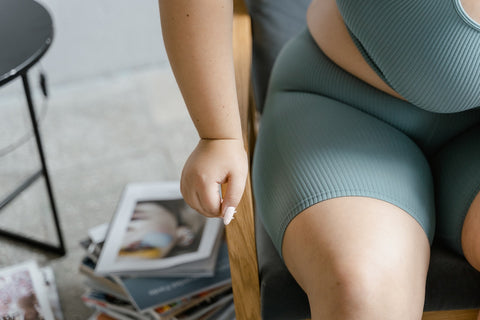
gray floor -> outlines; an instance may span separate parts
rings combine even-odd
[[[84,290],[83,278],[77,271],[83,252],[78,243],[85,237],[88,228],[110,220],[125,183],[136,181],[175,180],[179,178],[184,161],[197,142],[197,136],[188,116],[169,68],[161,65],[135,70],[130,70],[94,81],[74,83],[53,87],[41,125],[47,160],[68,252],[65,257],[59,258],[0,238],[0,268],[34,258],[40,265],[50,265],[54,270],[63,311],[67,320],[86,319],[92,312],[81,303],[80,297]],[[39,165],[32,139],[9,153],[7,149],[29,129],[28,113],[18,80],[18,94],[10,94],[4,97],[0,88],[0,196],[4,196]],[[46,201],[43,180],[40,180],[0,213],[0,227],[35,235],[39,239],[55,239],[49,207]],[[36,100],[39,111],[45,110],[37,89]],[[37,75],[33,72],[32,81]]]

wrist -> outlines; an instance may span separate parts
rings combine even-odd
[[[239,150],[245,151],[245,145],[243,139],[237,138],[201,138],[198,143],[197,147],[200,150],[220,151],[222,153],[228,153],[232,152],[236,154]]]
[[[237,136],[232,136],[218,137],[200,136],[200,140],[207,141],[213,141],[222,140],[226,141],[230,140],[235,141],[239,141],[243,143],[243,139],[241,135]]]

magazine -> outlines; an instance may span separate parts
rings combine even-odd
[[[87,232],[88,234],[88,239],[94,244],[100,244],[104,242],[108,229],[109,224],[108,223],[104,223],[89,229]]]
[[[215,250],[223,232],[223,224],[221,219],[208,219],[198,213],[187,205],[181,196],[179,182],[153,182],[149,183],[133,183],[126,186],[108,230],[96,267],[95,272],[101,275],[111,274],[122,275],[145,275],[168,276],[172,270],[177,272],[176,276],[183,274],[193,275],[196,273],[213,275],[215,266]]]
[[[231,290],[231,283],[228,277],[226,283],[223,278],[218,279],[219,285],[207,286],[207,290],[199,291],[206,283],[194,281],[202,287],[190,286],[184,289],[192,291],[185,291],[178,300],[153,308],[149,308],[141,311],[136,308],[125,290],[117,281],[121,282],[120,278],[128,279],[128,276],[101,276],[94,273],[96,263],[91,257],[90,245],[95,241],[98,244],[102,244],[105,238],[98,237],[94,240],[92,234],[91,230],[100,230],[97,226],[88,231],[88,237],[79,243],[85,250],[85,255],[82,260],[79,269],[82,274],[86,276],[84,282],[87,288],[86,292],[82,297],[83,302],[89,307],[94,309],[98,312],[90,319],[132,319],[130,318],[142,319],[173,320],[176,315],[184,312],[200,304],[203,308],[207,309],[200,319],[210,320],[217,319],[212,315],[223,306],[211,306],[213,303],[212,297],[224,292]],[[228,250],[223,241],[219,241],[217,246],[224,245],[222,249],[217,250],[223,258],[221,258],[217,261],[222,261],[221,266],[228,262]],[[166,280],[174,286],[178,284],[175,280],[167,276]],[[225,269],[222,274],[230,275]],[[208,299],[211,303],[204,303]],[[158,280],[162,277],[154,277]],[[198,313],[202,311],[197,309]]]
[[[211,297],[201,302],[181,313],[173,317],[173,319],[178,320],[197,320],[202,317],[206,315],[211,311],[218,311],[219,309],[233,301],[233,294],[230,288],[230,291],[223,292],[217,295]]]
[[[218,254],[219,247],[221,243],[222,232],[220,235],[210,257],[206,259],[193,262],[194,263],[187,263],[169,268],[148,272],[148,275],[171,277],[204,277],[213,276],[213,274]],[[103,246],[104,240],[96,243],[89,238],[87,238],[80,241],[80,245],[86,250],[86,255],[82,264],[84,266],[93,264],[93,268],[95,268],[97,262]],[[140,276],[145,275],[146,271],[136,272],[138,271],[133,271],[128,274]],[[97,277],[103,277],[103,276],[97,274]]]
[[[89,287],[94,289],[108,293],[117,297],[121,299],[128,297],[123,289],[112,277],[108,276],[99,276],[94,273],[95,263],[90,257],[87,256],[83,258],[79,268],[80,273],[86,276],[85,284]]]
[[[226,285],[223,285],[200,292],[191,296],[185,297],[178,301],[171,303],[165,305],[154,309],[156,316],[161,320],[166,320],[170,319],[176,315],[197,305],[201,303],[201,302],[226,291],[231,291],[232,289],[231,283]]]
[[[234,305],[233,300],[231,303],[227,303],[224,307],[223,305],[219,310],[217,310],[211,315],[204,319],[202,320],[233,320],[236,318]]]
[[[46,288],[48,300],[55,320],[62,320],[64,319],[62,311],[59,297],[56,285],[54,273],[51,267],[46,266],[40,269],[43,276],[45,288]]]
[[[106,312],[112,311],[122,315],[123,316],[132,318],[140,320],[150,320],[151,318],[143,315],[136,311],[129,301],[123,300],[103,292],[94,290],[89,290],[83,294],[81,298],[84,303],[88,306],[98,310]]]
[[[101,311],[98,311],[96,312],[87,319],[89,320],[119,320]]]
[[[89,258],[96,263],[101,252],[108,228],[109,223],[104,223],[89,229],[87,238],[80,241],[80,245],[85,249]]]
[[[48,289],[46,288],[44,277],[35,261],[31,261],[9,267],[0,269],[0,318],[5,319],[43,319],[50,320],[55,318],[49,303]]]
[[[231,279],[227,244],[223,242],[220,250],[214,277],[194,278],[173,278],[151,277],[117,277],[117,282],[121,284],[129,296],[131,301],[138,311],[142,312],[174,302],[181,300],[182,298],[191,296],[203,291],[217,287],[223,286],[231,283]]]

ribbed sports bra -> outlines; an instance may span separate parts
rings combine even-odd
[[[353,40],[369,64],[389,86],[414,105],[429,111],[443,113],[460,112],[480,106],[480,24],[471,19],[464,10],[459,0],[335,0]]]

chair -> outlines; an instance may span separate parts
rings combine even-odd
[[[239,206],[235,221],[228,226],[226,230],[230,259],[236,315],[238,320],[273,319],[305,319],[310,317],[307,297],[291,276],[271,243],[260,222],[256,223],[254,212],[254,201],[251,188],[250,177],[248,177],[245,193]],[[233,40],[237,87],[245,144],[250,156],[255,142],[257,105],[262,106],[269,74],[273,61],[283,44],[305,25],[305,12],[310,0],[245,0],[234,0],[234,30]],[[480,274],[468,264],[464,258],[450,252],[439,244],[434,242],[431,253],[431,260],[428,274],[426,296],[423,320],[475,320],[480,306]]]

